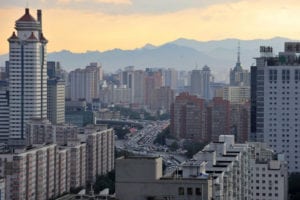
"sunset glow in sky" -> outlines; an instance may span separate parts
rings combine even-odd
[[[182,37],[204,41],[231,38],[249,39],[268,38],[279,36],[295,39],[300,39],[300,0],[278,0],[274,1],[268,0],[28,0],[31,15],[36,16],[36,9],[43,9],[43,33],[49,41],[48,50],[50,52],[66,49],[76,52],[84,52],[88,50],[106,50],[115,48],[130,49],[141,47],[147,43],[159,45]],[[27,0],[0,1],[0,54],[8,53],[8,44],[7,39],[14,30],[15,21],[23,15]]]

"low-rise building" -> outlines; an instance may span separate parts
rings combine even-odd
[[[220,135],[218,141],[209,144],[201,151],[194,155],[192,159],[183,163],[171,173],[163,175],[162,170],[162,158],[158,157],[128,157],[117,159],[116,164],[116,197],[119,199],[145,200],[152,199],[156,200],[165,199],[181,199],[224,200],[228,199],[233,200],[253,200],[258,199],[279,200],[287,200],[287,165],[280,154],[277,158],[272,150],[268,149],[266,145],[261,143],[247,143],[241,144],[235,143],[233,135]]]

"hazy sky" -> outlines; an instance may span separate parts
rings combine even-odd
[[[26,0],[0,0],[0,54],[9,52],[7,39],[14,30],[15,21],[23,15],[27,1],[32,15],[36,18],[36,9],[41,8],[43,12],[43,26],[44,34],[49,41],[48,48],[50,52],[66,49],[76,52],[84,52],[88,50],[106,50],[115,48],[130,49],[142,46],[147,43],[158,45],[181,37],[205,41],[229,38],[251,39],[262,38],[270,38],[276,36],[282,36],[300,40],[300,0],[295,0]]]

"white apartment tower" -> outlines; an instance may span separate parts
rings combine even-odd
[[[37,20],[30,13],[28,8],[26,8],[25,13],[21,18],[16,21],[15,28],[17,33],[13,32],[12,36],[8,39],[9,45],[9,70],[10,74],[9,81],[9,97],[10,103],[9,112],[10,128],[9,126],[10,138],[15,145],[17,141],[21,141],[25,139],[25,125],[28,120],[32,118],[47,118],[47,84],[46,47],[47,41],[43,35],[42,30],[42,15],[41,10],[37,10]]]
[[[86,101],[90,103],[95,98],[99,98],[99,90],[100,90],[99,86],[100,82],[103,78],[103,74],[102,67],[96,63],[89,63],[91,64],[84,69],[77,69],[73,71],[71,71],[69,75],[70,87],[70,96],[72,100],[76,101],[80,99],[86,99]]]
[[[299,112],[300,110],[300,64],[299,59],[300,47],[300,43],[289,43],[285,43],[285,52],[280,52],[278,56],[273,56],[272,47],[260,47],[261,56],[256,59],[256,66],[251,66],[251,137],[253,141],[262,141],[268,144],[277,153],[283,153],[288,164],[288,168],[289,172],[300,172],[300,148],[300,134],[299,136],[300,128]]]

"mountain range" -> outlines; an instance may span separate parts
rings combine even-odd
[[[237,59],[237,55],[238,43],[240,43],[241,59],[242,66],[247,69],[256,62],[254,58],[259,56],[259,46],[272,46],[275,53],[283,50],[284,42],[293,40],[286,38],[276,37],[269,39],[241,40],[237,39],[229,39],[209,41],[204,42],[200,41],[182,38],[164,44],[159,46],[155,46],[151,44],[147,44],[143,47],[130,50],[115,49],[101,52],[99,51],[88,51],[84,53],[74,53],[68,50],[64,50],[57,52],[48,53],[48,61],[60,61],[63,68],[69,71],[78,68],[83,68],[91,62],[97,62],[101,63],[105,72],[113,72],[128,66],[134,66],[138,69],[143,69],[148,67],[163,68],[174,68],[178,70],[191,70],[197,67],[201,68],[205,65],[208,65],[211,69],[217,81],[224,81],[228,80],[229,69],[234,67]],[[8,59],[8,55],[6,54],[0,56],[0,67]]]

